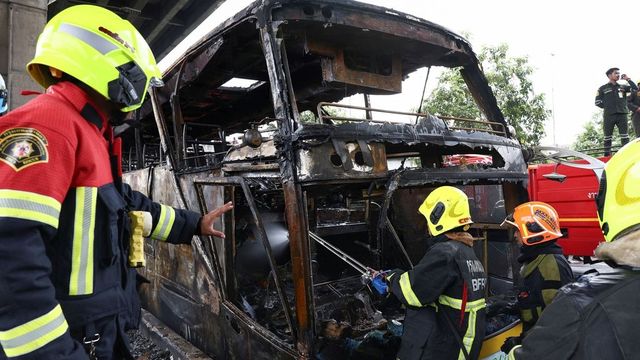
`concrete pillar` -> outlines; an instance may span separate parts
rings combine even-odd
[[[32,97],[21,96],[20,91],[25,90],[43,90],[40,86],[31,79],[26,71],[26,64],[33,58],[37,39],[47,21],[47,0],[0,0],[0,72],[4,78],[9,92],[9,109],[13,109],[29,101]]]

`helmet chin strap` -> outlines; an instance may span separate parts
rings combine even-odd
[[[109,115],[109,122],[111,126],[118,126],[123,124],[127,118],[127,113],[124,113],[118,110],[113,110]]]

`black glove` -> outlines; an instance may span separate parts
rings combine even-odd
[[[506,338],[504,343],[501,347],[501,351],[507,354],[516,346],[521,345],[522,340],[520,336],[516,337],[510,337]]]
[[[487,305],[486,312],[486,317],[492,317],[496,315],[501,314],[517,315],[518,313],[517,302],[503,299],[498,299],[491,302]]]

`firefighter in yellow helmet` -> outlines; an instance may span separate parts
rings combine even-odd
[[[401,360],[420,360],[477,359],[485,331],[485,303],[484,294],[486,283],[486,276],[483,266],[474,253],[472,236],[466,231],[472,223],[468,199],[464,192],[452,186],[442,186],[432,191],[419,208],[419,212],[426,218],[429,234],[436,240],[420,261],[413,269],[406,271],[398,269],[392,271],[387,277],[390,291],[407,307],[400,350],[397,357]]]
[[[517,288],[517,306],[523,326],[523,333],[521,337],[508,338],[505,344],[505,351],[518,344],[524,336],[535,324],[545,307],[549,305],[557,293],[559,288],[574,280],[570,265],[562,254],[562,249],[555,243],[562,235],[556,210],[550,205],[543,202],[533,201],[518,205],[512,214],[508,215],[503,223],[514,227],[515,231],[514,236],[520,245],[520,255],[517,260],[522,264],[520,275],[521,282]]]
[[[143,104],[148,87],[161,85],[161,75],[149,46],[133,26],[112,12],[97,6],[79,5],[62,11],[48,22],[38,40],[34,59],[28,64],[27,71],[38,83],[47,88],[45,93],[5,115],[0,123],[0,283],[0,359],[132,359],[124,330],[138,326],[140,309],[136,291],[135,270],[128,267],[130,222],[128,210],[146,211],[150,214],[150,237],[156,240],[189,245],[194,234],[225,236],[213,227],[214,220],[232,207],[231,202],[205,215],[156,203],[121,182],[119,139],[114,138],[112,123]]]
[[[510,351],[508,359],[562,359],[601,360],[634,359],[640,357],[640,344],[636,335],[640,329],[640,185],[640,139],[636,139],[617,152],[606,165],[600,180],[600,188],[596,200],[599,220],[606,241],[600,244],[594,253],[597,257],[606,261],[613,269],[582,276],[578,281],[561,288],[553,302],[546,308],[536,325],[526,336],[523,343]]]
[[[8,109],[8,91],[4,80],[1,74],[0,76],[0,116],[2,116]]]

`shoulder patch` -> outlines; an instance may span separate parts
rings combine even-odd
[[[20,127],[6,130],[0,134],[0,160],[13,168],[16,172],[35,164],[48,162],[48,142],[44,135],[39,131],[33,128],[25,128]]]

